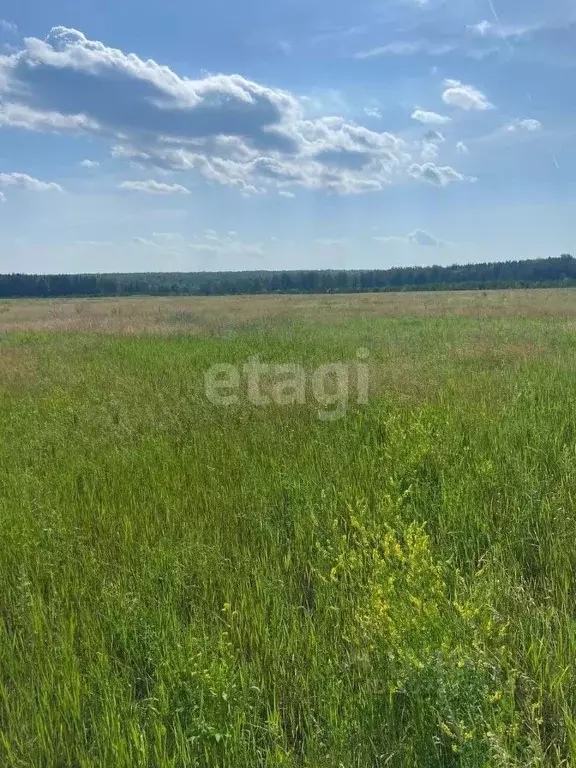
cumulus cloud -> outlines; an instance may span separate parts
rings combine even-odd
[[[458,154],[463,155],[468,155],[469,153],[469,148],[464,142],[460,141],[456,144],[456,150]]]
[[[85,159],[80,162],[80,166],[86,168],[90,169],[95,168],[100,166],[100,163],[97,161],[93,161],[89,159]]]
[[[514,121],[506,126],[506,130],[509,132],[524,132],[533,133],[541,131],[543,127],[542,123],[538,120],[534,119],[522,119]]]
[[[250,135],[255,145],[267,148],[273,146],[287,147],[289,139],[274,130],[286,112],[294,108],[291,97],[283,92],[265,88],[236,75],[229,76],[217,75],[198,80],[182,79],[168,68],[109,47],[98,41],[90,41],[79,31],[56,26],[45,39],[26,38],[24,50],[4,59],[3,68],[8,75],[10,91],[19,86],[28,88],[29,107],[42,112],[48,109],[64,115],[83,115],[94,121],[104,132],[138,131],[168,137],[200,139],[225,133],[231,135]]]
[[[447,166],[440,167],[431,162],[429,162],[422,165],[412,164],[408,170],[408,173],[415,178],[423,180],[436,186],[443,187],[455,182],[468,181],[474,181],[474,179],[464,176],[451,167]]]
[[[270,189],[289,191],[296,186],[345,194],[357,194],[379,190],[415,177],[410,172],[413,148],[389,132],[374,131],[341,117],[324,116],[307,119],[300,99],[286,91],[256,83],[236,74],[216,74],[197,79],[183,77],[167,67],[86,38],[81,31],[56,26],[45,39],[26,38],[20,51],[0,58],[0,125],[36,130],[95,134],[110,141],[114,158],[157,169],[198,174],[211,183],[229,185],[246,194],[261,194]],[[159,189],[140,190],[166,192]]]
[[[177,184],[169,184],[158,182],[154,180],[148,180],[144,181],[125,181],[118,185],[120,189],[128,191],[140,192],[159,195],[189,194],[189,190],[184,186]]]
[[[84,115],[65,115],[50,110],[38,111],[23,104],[7,102],[0,102],[0,127],[19,128],[32,131],[45,132],[53,132],[70,131],[76,133],[92,133],[100,130],[98,124]],[[6,72],[2,70],[2,59],[0,55],[0,94],[7,91],[7,85],[2,89],[2,79],[8,80]],[[12,94],[13,99],[17,94]]]
[[[438,157],[439,152],[437,144],[432,142],[424,142],[422,148],[421,155],[421,159],[427,162],[431,162],[435,161]]]
[[[447,116],[442,115],[435,112],[416,109],[410,117],[414,120],[426,124],[434,124],[441,125],[451,122],[451,118]]]
[[[468,111],[474,110],[481,111],[485,111],[493,108],[493,106],[488,100],[484,93],[473,86],[464,84],[458,80],[448,79],[444,81],[445,90],[442,96],[444,102],[449,105]]]
[[[429,130],[425,135],[425,141],[432,142],[443,143],[445,142],[445,138],[441,132],[434,130]]]
[[[429,130],[425,135],[421,152],[421,159],[427,162],[433,162],[437,159],[439,152],[439,145],[445,142],[444,136],[439,132],[435,130]]]
[[[0,173],[0,187],[18,187],[33,192],[44,192],[53,191],[62,192],[63,190],[59,184],[52,182],[45,182],[37,179],[26,174],[18,173]]]

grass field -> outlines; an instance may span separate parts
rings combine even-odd
[[[574,766],[576,759],[576,292],[560,291],[254,298],[0,302],[0,765],[9,768],[377,768]],[[308,374],[305,403],[255,405],[240,386],[236,405],[215,406],[206,395],[205,374],[214,364],[243,365],[254,355],[271,364],[297,364]],[[366,350],[371,400],[359,405],[350,392],[342,419],[319,419],[320,402],[308,385],[319,366],[336,362],[356,371],[359,350]]]

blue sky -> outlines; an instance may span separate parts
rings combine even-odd
[[[3,0],[0,25],[0,271],[51,272],[335,268],[386,268],[392,266],[544,257],[575,251],[576,155],[576,106],[573,83],[576,66],[576,6],[572,0],[386,0],[371,2],[282,0],[241,3],[221,0],[196,5],[182,0],[85,0]]]

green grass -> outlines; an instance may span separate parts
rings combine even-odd
[[[328,323],[264,320],[211,335],[134,336],[10,333],[0,340],[0,532],[0,765],[12,768],[187,768],[299,768],[575,766],[576,762],[576,337],[564,319],[547,318],[348,318]],[[204,397],[203,373],[212,363],[241,363],[256,353],[269,362],[298,362],[312,369],[325,362],[354,360],[358,347],[371,349],[372,401],[332,423],[318,420],[316,403],[293,407],[213,406]]]

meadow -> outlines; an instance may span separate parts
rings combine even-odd
[[[0,766],[19,768],[512,768],[576,766],[576,292],[569,290],[340,296],[0,301]],[[356,365],[358,349],[366,350],[370,377],[369,403],[350,402],[341,419],[323,420],[309,391],[304,403],[256,405],[242,395],[232,406],[215,405],[206,395],[205,373],[218,364],[242,366],[252,358],[314,370],[329,363]]]

